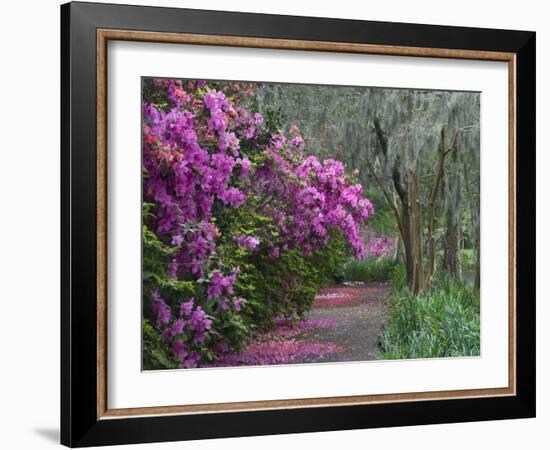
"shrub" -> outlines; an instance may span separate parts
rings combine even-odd
[[[479,291],[460,285],[440,276],[429,293],[415,298],[406,287],[393,295],[381,338],[381,359],[400,359],[469,356],[478,356],[480,352],[480,324]]]
[[[144,368],[195,367],[212,361],[227,352],[238,350],[256,327],[268,327],[275,316],[300,317],[310,308],[318,285],[335,276],[345,258],[352,254],[361,259],[366,254],[360,227],[374,211],[370,201],[364,197],[362,186],[346,176],[342,162],[330,159],[323,161],[303,153],[305,142],[296,126],[291,126],[288,133],[273,128],[281,125],[281,117],[274,112],[265,116],[245,110],[246,99],[254,95],[253,89],[245,83],[215,83],[193,80],[149,79],[144,82],[143,125],[143,306]]]

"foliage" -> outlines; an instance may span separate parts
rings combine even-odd
[[[396,223],[395,217],[392,211],[385,205],[379,208],[373,202],[376,212],[369,221],[369,228],[382,235],[391,235],[396,236],[398,233],[398,229]]]
[[[155,370],[167,368],[172,369],[177,368],[178,364],[174,361],[170,347],[167,341],[162,338],[147,319],[145,319],[142,324],[143,336],[143,367],[150,370]]]
[[[194,367],[211,364],[228,352],[239,350],[255,327],[268,328],[276,316],[302,317],[311,306],[316,291],[320,284],[335,276],[350,253],[361,259],[366,253],[360,227],[373,212],[372,204],[363,195],[362,186],[346,176],[342,162],[331,159],[323,161],[303,153],[305,142],[296,126],[290,126],[286,133],[279,129],[284,117],[275,110],[263,114],[250,112],[242,106],[253,103],[254,89],[250,83],[205,82],[198,80],[149,79],[144,81],[143,128],[143,208],[144,368]]]
[[[388,259],[370,258],[365,260],[349,259],[346,263],[344,267],[343,279],[351,281],[386,281],[390,280],[397,266],[397,263]]]
[[[415,297],[406,287],[394,293],[391,302],[391,308],[386,320],[381,338],[382,348],[381,359],[401,359],[443,357],[476,356],[480,355],[480,324],[479,291],[451,281],[445,276],[440,276],[429,293]]]
[[[466,248],[462,250],[460,254],[461,262],[463,269],[470,269],[474,268],[476,261],[476,259],[475,250],[471,248]]]
[[[406,272],[405,268],[403,264],[397,264],[393,269],[390,276],[390,283],[392,294],[398,293],[404,289],[407,285],[407,279]]]

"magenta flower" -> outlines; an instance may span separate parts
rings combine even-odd
[[[178,359],[181,363],[182,362],[184,361],[188,354],[186,351],[186,346],[184,341],[182,340],[176,340],[172,345],[172,350],[174,354]]]
[[[153,311],[157,318],[157,322],[164,325],[168,324],[171,319],[172,314],[170,307],[166,303],[159,293],[158,289],[154,289],[151,294],[153,299]]]
[[[179,234],[178,234],[172,237],[172,245],[180,247],[183,242],[183,236]]]
[[[195,329],[199,328],[206,316],[205,312],[204,312],[200,306],[193,312],[191,319],[190,320],[190,325]]]
[[[201,360],[200,355],[195,352],[191,352],[187,359],[183,362],[183,367],[186,368],[194,368],[198,366],[198,362]]]
[[[222,202],[226,204],[231,206],[236,207],[240,206],[246,199],[246,195],[242,193],[239,189],[233,187],[228,189],[229,190],[224,191],[218,196]]]
[[[194,298],[192,298],[186,302],[182,303],[180,306],[180,316],[189,317],[193,309],[194,303]]]
[[[225,276],[218,270],[211,273],[209,282],[209,286],[207,290],[208,298],[211,299],[220,297],[224,294],[231,294],[233,291],[233,285],[235,281],[237,275],[237,271],[234,271],[231,275]]]
[[[235,311],[238,312],[242,309],[241,308],[245,301],[245,299],[241,297],[240,297],[233,300],[233,306]]]
[[[250,170],[251,164],[250,160],[246,158],[243,158],[243,159],[239,161],[241,166],[240,176],[242,177],[246,177],[248,174]]]
[[[262,115],[260,113],[256,112],[253,116],[253,120],[255,125],[259,125],[263,123],[264,119]]]
[[[172,328],[172,335],[175,336],[179,334],[183,333],[185,323],[182,319],[178,319],[173,323]]]
[[[272,135],[271,143],[275,149],[281,149],[284,145],[286,141],[286,137],[282,133],[278,133]]]
[[[291,145],[295,146],[293,147],[303,148],[305,144],[305,143],[302,137],[300,136],[295,136],[291,141]]]
[[[394,251],[397,240],[393,238],[392,238],[382,236],[378,237],[374,237],[369,240],[369,244],[368,251],[369,255],[377,257],[383,256],[393,251]]]
[[[238,245],[243,248],[250,249],[248,250],[253,250],[257,248],[260,242],[261,241],[257,238],[253,236],[238,236],[234,238],[237,244]]]
[[[229,300],[227,297],[223,297],[222,299],[218,301],[218,308],[222,311],[226,311],[228,308],[229,310]]]

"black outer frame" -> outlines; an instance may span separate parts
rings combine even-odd
[[[535,413],[535,75],[535,33],[531,32],[303,17],[74,2],[61,6],[61,403],[61,443],[71,447],[275,434],[534,417]],[[516,206],[517,272],[516,291],[517,343],[516,374],[517,392],[515,396],[289,409],[111,419],[97,419],[97,316],[96,152],[96,32],[98,28],[288,39],[505,52],[516,53],[516,176],[517,202]]]

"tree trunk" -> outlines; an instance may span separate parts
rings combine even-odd
[[[477,195],[471,192],[470,184],[472,181],[469,172],[467,163],[463,164],[464,181],[467,197],[469,201],[469,206],[473,239],[473,243],[475,250],[475,264],[474,287],[478,289],[480,288],[480,227],[479,204],[479,184],[477,190]]]
[[[412,241],[411,232],[411,220],[410,215],[409,208],[406,203],[402,208],[402,219],[403,229],[404,233],[402,237],[403,245],[405,253],[405,266],[408,288],[412,288],[413,279],[414,275],[414,261]]]
[[[444,267],[452,279],[459,280],[461,272],[460,268],[458,244],[459,238],[459,227],[456,215],[449,211],[447,214],[447,227],[445,239],[444,260]]]
[[[422,231],[422,209],[419,186],[419,173],[416,171],[408,174],[407,185],[408,206],[410,221],[409,225],[410,235],[410,246],[411,250],[410,260],[412,276],[409,283],[409,287],[415,296],[419,294],[424,288],[423,240]]]
[[[398,262],[399,250],[400,250],[402,246],[401,243],[402,241],[398,235],[396,238],[395,245],[394,254],[392,259],[394,263],[396,263]]]
[[[432,187],[428,209],[429,218],[428,227],[428,263],[427,274],[423,290],[425,292],[430,291],[433,279],[433,275],[435,270],[435,211],[436,201],[438,193],[444,173],[444,165],[446,153],[445,144],[445,133],[442,127],[440,135],[439,156],[436,178]]]
[[[459,253],[460,231],[461,180],[461,173],[458,162],[458,151],[457,140],[455,139],[451,150],[450,189],[450,194],[447,203],[447,227],[445,239],[444,260],[444,264],[445,268],[452,279],[457,280],[461,280],[461,270]]]

